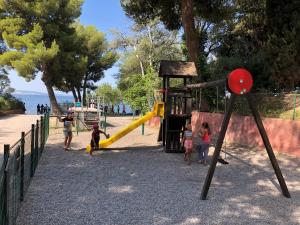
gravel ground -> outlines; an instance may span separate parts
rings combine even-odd
[[[208,167],[194,163],[189,167],[184,163],[182,154],[165,154],[156,142],[158,130],[150,128],[146,128],[145,136],[141,136],[141,130],[137,129],[112,146],[114,150],[98,152],[91,158],[81,149],[85,146],[89,139],[89,134],[82,133],[74,138],[74,150],[67,152],[62,151],[62,135],[57,132],[51,135],[34,177],[26,195],[20,211],[18,221],[18,225],[89,225],[112,224],[117,225],[170,224],[300,224],[300,159],[293,158],[285,155],[277,155],[281,167],[292,197],[290,200],[282,196],[275,176],[265,152],[233,146],[227,147],[229,165],[218,164],[208,196],[208,200],[200,201],[200,193]],[[121,126],[128,123],[130,118],[114,118],[109,121],[115,127],[111,127],[107,130],[112,134]]]

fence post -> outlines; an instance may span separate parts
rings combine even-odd
[[[104,131],[106,134],[106,127],[107,117],[105,111],[104,113]]]
[[[37,119],[36,123],[35,134],[35,149],[34,153],[35,151],[34,156],[34,171],[36,170],[38,158],[39,150],[39,122]]]
[[[47,139],[48,139],[50,127],[50,113],[48,113],[47,118]]]
[[[44,144],[46,144],[46,140],[48,139],[46,139],[47,135],[47,119],[48,113],[46,113],[44,117]]]
[[[295,91],[294,98],[293,111],[293,120],[295,120],[296,114],[296,93]]]
[[[33,124],[32,124],[31,129],[31,156],[30,154],[31,162],[31,169],[30,176],[33,177],[34,173],[34,158],[35,142],[35,136],[34,138],[35,132],[34,133],[35,129],[35,125]]]
[[[39,148],[40,152],[39,157],[40,158],[42,152],[44,147],[43,136],[43,131],[44,125],[43,121],[44,117],[42,115],[40,118],[40,150]]]
[[[4,221],[5,221],[4,224],[9,224],[9,217],[8,212],[9,214],[8,208],[9,204],[8,199],[8,171],[6,167],[7,167],[8,160],[9,156],[9,152],[10,146],[9,144],[7,145],[8,144],[4,145],[4,158],[3,156],[4,179],[4,213],[5,216]]]
[[[20,157],[21,163],[20,178],[21,178],[20,183],[20,201],[23,201],[24,197],[24,160],[25,144],[25,132],[22,132],[21,135]]]

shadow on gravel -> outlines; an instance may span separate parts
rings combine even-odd
[[[183,160],[183,154],[164,153],[162,145],[109,148],[102,151],[109,154],[97,154],[93,157],[87,157],[81,143],[73,143],[78,148],[67,152],[62,151],[60,139],[58,143],[48,145],[43,156],[29,194],[25,200],[27,204],[22,209],[19,225],[40,224],[79,224],[159,224],[163,225],[178,224],[184,225],[205,224],[300,224],[300,187],[299,166],[297,159],[282,157],[277,157],[293,198],[289,199],[282,196],[280,191],[273,188],[277,181],[269,161],[264,152],[240,148],[228,148],[228,157],[229,165],[218,164],[215,173],[208,195],[208,200],[204,201],[200,200],[200,194],[208,168],[196,163],[188,167]]]

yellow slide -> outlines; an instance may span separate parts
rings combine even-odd
[[[145,115],[137,120],[133,122],[129,125],[115,134],[110,137],[110,138],[100,141],[100,148],[105,148],[107,147],[127,134],[141,125],[152,118],[152,117],[157,116],[163,117],[164,113],[164,103],[162,102],[156,102],[155,104],[152,112],[149,112]],[[86,149],[88,153],[90,151],[91,147],[89,144]]]

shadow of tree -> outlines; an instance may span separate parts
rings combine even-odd
[[[196,163],[188,167],[183,160],[182,154],[165,154],[160,146],[145,146],[112,148],[107,151],[96,152],[96,157],[90,157],[80,149],[68,152],[64,152],[60,147],[61,142],[56,143],[48,145],[39,164],[34,181],[29,189],[19,216],[19,224],[33,224],[38,219],[40,225],[52,223],[57,224],[198,224],[300,224],[299,210],[300,206],[300,192],[299,159],[291,158],[284,155],[278,155],[278,159],[292,196],[291,199],[284,198],[274,184],[274,175],[268,159],[264,152],[235,146],[228,148],[228,155],[229,165],[217,164],[215,175],[206,201],[200,200],[200,193],[208,168]]]

